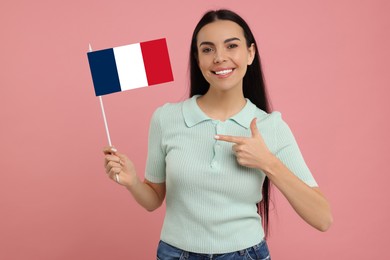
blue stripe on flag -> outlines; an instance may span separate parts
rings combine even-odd
[[[96,96],[99,96],[112,93],[121,91],[118,73],[115,59],[113,49],[106,49],[104,50],[96,51],[88,53],[88,58]]]

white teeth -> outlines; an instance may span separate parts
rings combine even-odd
[[[233,69],[227,69],[229,70],[216,71],[215,74],[220,75],[225,75],[233,71]]]

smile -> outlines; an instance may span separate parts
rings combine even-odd
[[[219,75],[225,75],[230,73],[234,70],[232,69],[225,69],[227,70],[215,71],[216,72],[213,71],[214,74]]]

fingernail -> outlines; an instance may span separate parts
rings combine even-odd
[[[112,146],[111,151],[116,152],[117,152],[117,149],[113,147]]]
[[[215,135],[214,137],[215,139],[219,139],[221,137],[219,135]]]

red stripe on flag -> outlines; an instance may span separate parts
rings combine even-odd
[[[151,85],[173,81],[173,76],[167,46],[165,38],[161,39],[150,41],[140,43],[146,72],[149,87]]]

